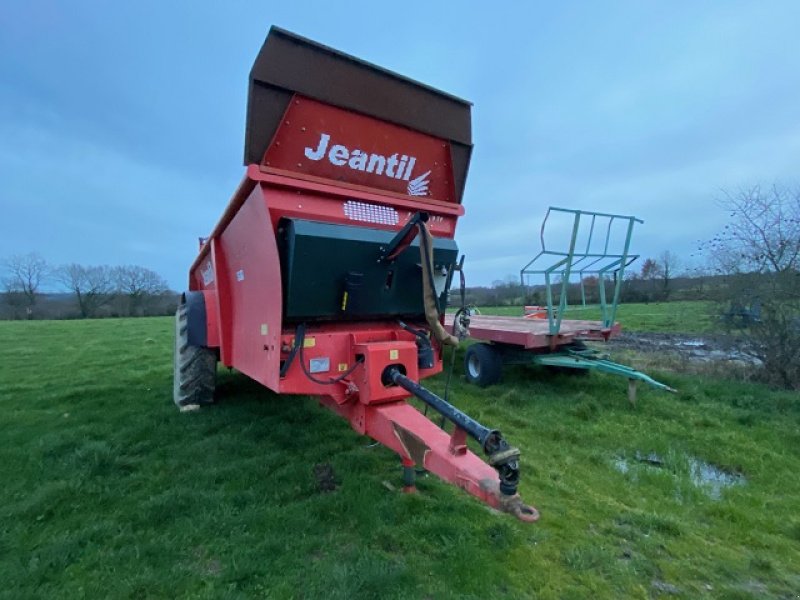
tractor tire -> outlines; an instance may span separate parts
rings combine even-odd
[[[206,347],[191,345],[188,340],[188,306],[183,303],[178,306],[175,322],[174,375],[173,400],[177,407],[183,412],[195,410],[201,406],[213,403],[216,376],[217,356],[215,350]]]
[[[470,383],[475,384],[481,387],[486,387],[496,383],[501,379],[503,362],[501,354],[491,345],[486,343],[480,343],[469,346],[466,351],[464,366],[466,379]]]

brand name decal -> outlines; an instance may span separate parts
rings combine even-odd
[[[341,144],[330,144],[331,136],[326,133],[322,133],[316,148],[306,146],[304,153],[307,158],[314,161],[328,160],[332,165],[384,176],[388,178],[407,181],[407,194],[414,196],[428,196],[430,170],[412,179],[413,170],[416,163],[416,157],[403,154],[395,153],[389,156],[373,153],[367,153],[359,149],[351,149]]]

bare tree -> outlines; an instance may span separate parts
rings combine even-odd
[[[2,262],[2,266],[5,274],[2,280],[7,298],[10,302],[24,304],[30,316],[35,305],[41,284],[45,281],[49,274],[50,270],[46,261],[38,253],[30,253],[25,255],[14,255]]]
[[[649,282],[648,285],[650,289],[648,293],[648,300],[653,300],[657,299],[657,282],[662,276],[662,270],[660,265],[656,259],[648,258],[643,262],[640,274],[642,280]]]
[[[58,273],[58,278],[65,288],[74,293],[81,315],[85,318],[96,316],[98,310],[113,300],[116,291],[114,283],[114,269],[106,265],[96,266],[85,266],[73,263],[59,268]]]
[[[680,266],[680,261],[677,255],[668,250],[660,254],[657,266],[662,283],[662,295],[664,300],[668,299],[671,292],[671,282]]]
[[[653,280],[659,278],[661,275],[661,268],[657,261],[651,258],[647,258],[643,263],[640,273],[641,278],[645,280]]]
[[[725,193],[719,203],[729,212],[730,220],[722,232],[705,244],[712,265],[717,272],[727,276],[721,299],[728,305],[726,316],[741,313],[747,317],[745,334],[751,340],[755,352],[763,362],[769,379],[784,386],[800,388],[800,186],[788,187],[774,185],[769,188],[755,186]]]
[[[135,265],[127,265],[114,269],[114,277],[118,293],[127,299],[127,313],[134,316],[141,310],[144,303],[148,298],[168,291],[168,284],[159,274],[147,268]]]
[[[697,299],[705,298],[706,293],[706,287],[709,283],[709,279],[714,275],[711,270],[707,265],[694,266],[687,271],[692,284],[693,292]]]
[[[730,213],[730,221],[721,232],[705,245],[705,249],[710,251],[712,262],[720,273],[751,272],[770,272],[779,273],[798,269],[800,257],[800,186],[791,188],[774,185],[766,190],[758,185],[749,188],[742,188],[734,192],[724,191],[719,204]]]

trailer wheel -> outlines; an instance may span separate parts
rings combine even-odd
[[[202,346],[193,345],[189,343],[188,305],[182,302],[178,307],[175,321],[174,376],[173,399],[175,404],[182,412],[196,409],[203,405],[212,404],[215,386],[217,359],[216,352],[212,349]]]
[[[464,367],[467,381],[482,387],[493,385],[499,381],[502,373],[502,356],[492,345],[484,343],[470,345],[466,351]]]

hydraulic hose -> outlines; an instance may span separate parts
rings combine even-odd
[[[421,239],[420,248],[425,317],[433,335],[440,343],[452,346],[458,346],[459,342],[458,338],[448,333],[440,321],[440,316],[433,276],[434,265],[432,248],[433,244],[431,236],[424,222],[420,221],[418,225]]]

